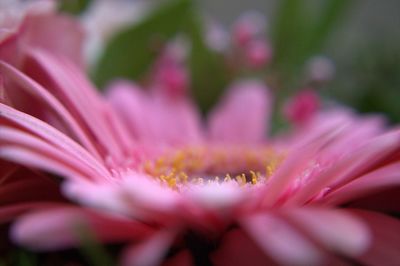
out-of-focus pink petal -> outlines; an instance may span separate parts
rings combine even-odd
[[[94,158],[84,149],[76,143],[66,136],[52,127],[45,123],[35,118],[25,114],[7,106],[0,103],[0,119],[6,119],[6,120],[14,123],[32,133],[42,138],[53,145],[61,149],[80,160],[86,163],[92,167],[104,176],[109,176],[109,171]]]
[[[84,65],[82,53],[84,36],[83,30],[76,20],[66,15],[54,14],[47,14],[49,15],[35,16],[28,16],[24,22],[22,36],[23,40],[22,41],[24,45],[34,48],[40,48],[56,54],[62,55],[68,58],[78,66],[82,66]],[[58,34],[62,31],[62,35]]]
[[[366,195],[379,192],[383,190],[396,187],[400,187],[400,163],[394,163],[387,166],[378,169],[365,175],[360,177],[338,189],[328,194],[326,198],[322,202],[335,205],[340,205],[346,202],[360,198]]]
[[[353,114],[348,114],[348,118],[344,117],[345,121],[341,122],[337,121],[338,122],[333,128],[340,126],[344,124],[347,126],[343,128],[343,133],[332,145],[328,146],[325,152],[325,157],[337,159],[358,149],[384,132],[386,121],[382,116],[369,116],[362,118],[357,117]],[[318,127],[318,124],[315,124],[315,127]],[[309,130],[313,130],[311,127]]]
[[[12,221],[19,216],[24,214],[28,212],[32,212],[49,208],[53,208],[65,206],[63,205],[65,204],[43,201],[39,201],[35,202],[29,202],[9,205],[0,207],[0,225]]]
[[[146,121],[150,111],[149,110],[151,107],[149,103],[149,99],[145,92],[143,88],[139,88],[136,84],[124,80],[115,81],[106,89],[106,97],[118,114],[123,120],[127,126],[130,132],[135,138],[140,139],[145,138],[146,132],[148,129],[146,126]]]
[[[369,249],[365,251],[363,255],[359,259],[364,265],[384,265],[393,266],[398,265],[400,258],[400,224],[399,220],[386,215],[374,212],[364,211],[354,211],[355,215],[359,216],[369,227],[372,233],[371,245]]]
[[[295,150],[291,151],[287,156],[287,157],[279,167],[268,183],[268,186],[265,187],[265,191],[262,195],[261,201],[263,206],[270,206],[274,205],[279,198],[293,182],[299,175],[303,171],[309,166],[308,164],[315,158],[321,148],[334,139],[340,132],[334,131],[327,134],[323,134],[318,138],[315,139],[307,145],[300,146]]]
[[[15,5],[16,12],[12,12],[11,8],[5,9],[2,13],[9,11],[14,14],[5,19],[9,25],[5,24],[0,20],[0,58],[14,65],[20,66],[24,57],[24,53],[30,49],[35,48],[45,49],[54,53],[63,55],[70,58],[76,65],[83,66],[82,55],[82,47],[84,36],[83,30],[76,20],[66,15],[55,14],[54,2],[41,0],[34,4],[23,4]],[[60,32],[64,33],[61,36]]]
[[[124,179],[122,183],[123,189],[120,189],[120,196],[123,200],[127,207],[128,205],[134,214],[146,217],[159,216],[157,215],[164,214],[170,215],[172,214],[176,215],[179,211],[179,207],[181,196],[176,192],[167,187],[164,187],[156,181],[152,180],[147,176],[142,176],[139,174],[129,174],[124,177]],[[167,222],[166,220],[161,222]]]
[[[366,225],[356,216],[343,210],[325,209],[297,208],[284,213],[291,219],[293,223],[299,226],[314,239],[330,251],[332,251],[351,257],[355,257],[360,255],[367,250],[371,243],[371,234]]]
[[[82,127],[78,124],[74,117],[67,110],[57,99],[38,83],[31,79],[27,76],[23,74],[13,67],[4,62],[0,62],[0,68],[1,72],[7,77],[13,80],[22,89],[36,97],[40,100],[46,103],[52,108],[54,109],[65,122],[76,136],[89,151],[98,157],[99,156],[93,144],[87,135],[87,132],[84,132]]]
[[[30,151],[34,154],[43,155],[47,156],[49,160],[54,160],[59,164],[63,164],[66,168],[70,168],[74,172],[76,171],[81,176],[85,176],[85,175],[89,178],[101,174],[93,168],[91,164],[86,164],[86,163],[67,153],[63,150],[56,147],[46,142],[41,139],[19,130],[5,126],[0,126],[0,147],[2,147],[2,150],[7,149],[11,152],[12,147],[21,147],[25,148]],[[0,154],[5,154],[1,151],[0,149]]]
[[[166,253],[169,249],[177,233],[173,231],[161,231],[156,233],[148,239],[139,244],[128,247],[124,253],[122,259],[121,266],[155,266],[160,265]]]
[[[18,28],[27,14],[45,14],[50,12],[55,9],[54,1],[48,0],[39,0],[34,2],[36,3],[16,0],[18,1],[2,1],[0,4],[1,15],[0,16],[1,20],[0,21],[0,41],[8,37],[9,35],[14,33]]]
[[[54,1],[39,0],[34,3],[31,1],[26,2],[20,1],[8,1],[0,3],[0,58],[14,64],[19,64],[22,57],[21,51],[24,49],[20,43],[20,36],[25,18],[29,15],[34,16],[38,16],[50,14],[55,8]]]
[[[78,245],[83,241],[80,230],[90,229],[95,235],[98,240],[104,242],[115,242],[138,239],[142,238],[151,232],[147,226],[141,223],[115,216],[106,216],[88,209],[69,207],[66,205],[65,207],[40,211],[21,217],[14,225],[11,232],[11,238],[19,244],[26,246],[33,250],[52,250],[74,246]]]
[[[254,215],[250,217],[243,218],[240,223],[242,227],[249,235],[260,247],[265,253],[281,265],[320,265],[323,258],[321,253],[315,245],[314,245],[303,235],[283,219],[271,213],[272,214],[264,214]]]
[[[359,175],[363,174],[363,172],[374,167],[385,158],[398,149],[398,144],[400,140],[400,132],[394,131],[375,138],[365,145],[337,161],[334,165],[321,174],[316,176],[309,181],[303,188],[289,198],[287,204],[298,204],[303,203],[315,195],[324,188],[329,187],[333,188],[339,185],[350,181]]]
[[[213,263],[217,266],[241,266],[245,265],[260,266],[270,265],[273,266],[277,264],[268,257],[266,255],[260,248],[246,233],[241,230],[236,229],[226,233],[224,237],[221,241],[219,248],[213,253],[209,255]]]
[[[329,153],[336,157],[344,153],[344,151],[349,152],[370,141],[370,139],[384,132],[385,119],[380,116],[369,116],[361,118],[355,114],[352,110],[342,107],[335,107],[318,112],[306,123],[302,127],[298,127],[295,133],[295,142],[299,145],[303,145],[324,134],[331,131],[340,128],[343,133],[332,145],[328,147]]]
[[[103,110],[105,119],[109,124],[110,129],[113,135],[115,135],[118,140],[120,140],[120,144],[124,147],[124,150],[128,153],[134,149],[136,147],[137,141],[136,139],[132,138],[132,135],[130,135],[126,125],[118,115],[109,103],[105,103],[104,105],[104,109]]]
[[[24,165],[28,167],[37,168],[54,173],[59,174],[65,175],[70,178],[85,179],[87,178],[80,172],[66,164],[43,154],[39,154],[32,151],[26,148],[11,146],[3,146],[0,150],[0,158],[14,162],[18,164]]]
[[[102,182],[98,183],[90,182],[83,180],[68,180],[62,184],[62,191],[64,195],[68,198],[81,205],[103,210],[110,211],[108,212],[118,214],[120,215],[133,216],[134,210],[132,210],[128,207],[126,205],[121,197],[118,187],[116,187],[117,183],[109,182]]]
[[[70,112],[74,113],[76,118],[78,119],[86,126],[98,143],[104,150],[105,156],[109,155],[118,160],[123,160],[124,156],[125,145],[123,145],[122,140],[117,138],[104,115],[105,108],[104,103],[93,86],[79,69],[67,59],[65,57],[53,55],[41,50],[33,50],[30,54],[26,72],[34,79],[44,86],[63,103]]]
[[[151,108],[148,122],[148,126],[152,135],[151,136],[151,140],[157,140],[163,143],[177,144],[188,143],[195,145],[201,141],[202,133],[199,113],[191,101],[185,98],[171,99],[166,97],[161,94],[154,94],[151,100]]]
[[[244,81],[234,84],[222,101],[211,113],[209,117],[209,134],[212,140],[232,143],[243,143],[250,144],[259,142],[265,139],[268,128],[272,102],[268,89],[263,84],[256,81]]]
[[[143,176],[137,173],[126,173],[117,182],[104,182],[99,184],[82,180],[78,180],[66,183],[63,190],[68,197],[85,205],[108,210],[115,213],[119,213],[124,215],[149,219],[163,215],[177,214],[177,210],[180,199],[179,194],[167,187],[164,187],[159,183],[151,179],[147,176]],[[161,222],[168,222],[166,220]]]
[[[185,192],[189,198],[191,198],[195,203],[195,204],[207,209],[222,211],[227,211],[229,214],[229,210],[240,202],[244,200],[246,191],[241,188],[238,184],[234,182],[230,183],[221,183],[213,182],[202,186],[197,185],[189,186]]]
[[[114,107],[128,126],[133,135],[142,141],[149,143],[156,141],[161,144],[167,144],[198,143],[201,139],[201,128],[199,115],[193,104],[188,100],[182,97],[176,98],[169,98],[160,91],[156,91],[152,94],[147,94],[134,84],[124,81],[120,81],[111,85],[108,91],[108,97]]]

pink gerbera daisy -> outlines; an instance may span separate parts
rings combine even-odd
[[[153,82],[147,92],[127,81],[118,81],[111,85],[105,98],[99,94],[86,77],[78,60],[73,61],[63,51],[28,38],[25,29],[35,21],[34,30],[43,31],[40,22],[50,18],[40,14],[26,19],[0,46],[0,54],[18,42],[23,45],[17,62],[3,56],[0,65],[1,82],[0,125],[0,156],[3,166],[0,175],[2,201],[0,211],[0,222],[18,217],[11,230],[10,236],[14,242],[36,251],[63,249],[80,245],[77,225],[90,230],[101,243],[126,243],[121,259],[122,265],[315,265],[342,264],[397,265],[400,260],[400,222],[388,214],[399,211],[398,201],[400,133],[397,129],[386,130],[380,117],[359,117],[348,109],[335,107],[309,115],[294,132],[272,138],[266,136],[272,101],[270,92],[264,84],[253,80],[239,81],[230,88],[204,121],[187,94],[187,77],[181,63],[163,57],[155,68]]]

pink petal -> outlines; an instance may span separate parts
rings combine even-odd
[[[82,205],[94,208],[108,211],[109,213],[113,213],[121,215],[132,216],[133,210],[127,207],[125,201],[121,198],[120,191],[119,183],[107,182],[96,182],[96,183],[83,180],[68,180],[62,184],[62,191],[63,195],[76,202]]]
[[[82,67],[84,64],[82,54],[83,50],[84,32],[78,21],[66,15],[54,14],[49,14],[45,15],[28,16],[23,24],[22,29],[21,44],[30,48],[40,48],[49,51],[53,53],[62,55],[68,58],[78,66]]]
[[[59,148],[90,166],[103,176],[109,176],[108,170],[95,159],[84,149],[76,143],[66,136],[52,127],[41,121],[35,118],[25,114],[7,106],[0,103],[0,118],[5,119],[14,123],[38,136],[42,138],[53,145]]]
[[[162,91],[155,90],[153,94],[145,94],[142,89],[131,83],[124,81],[120,81],[113,84],[108,90],[109,99],[129,127],[131,132],[142,141],[152,143],[156,140],[159,144],[174,144],[189,143],[193,144],[201,141],[201,134],[200,117],[194,105],[187,99],[182,97],[174,98],[167,97]]]
[[[338,189],[328,194],[325,199],[321,201],[332,205],[339,205],[373,193],[379,192],[383,190],[400,186],[400,163],[394,163],[387,166],[378,169],[365,175],[360,177]]]
[[[99,157],[97,151],[92,142],[87,135],[87,132],[85,132],[72,115],[57,99],[38,83],[31,79],[27,76],[23,74],[13,67],[4,62],[0,62],[0,69],[3,74],[7,77],[11,79],[20,86],[20,88],[31,94],[40,100],[48,104],[64,121],[75,134],[78,138],[93,155]]]
[[[174,217],[179,211],[179,206],[181,199],[180,194],[167,187],[165,187],[156,181],[152,180],[147,176],[142,176],[139,174],[127,174],[124,178],[122,182],[119,194],[120,198],[123,199],[126,205],[135,215],[139,215],[142,217],[151,217],[161,215],[166,215]],[[169,222],[166,220],[160,220],[163,222]]]
[[[123,146],[128,153],[136,148],[137,140],[133,138],[131,134],[129,132],[127,126],[117,114],[113,108],[112,107],[112,106],[107,103],[105,103],[104,110],[104,114],[105,118],[108,122],[113,135],[115,135],[118,140],[120,140],[121,145]]]
[[[224,97],[222,103],[215,108],[211,113],[209,117],[209,133],[211,138],[216,141],[240,143],[254,143],[259,142],[265,139],[267,130],[269,123],[272,102],[268,89],[262,84],[256,81],[243,81],[234,85]]]
[[[152,99],[151,107],[152,107],[148,123],[150,131],[153,135],[151,140],[157,140],[161,142],[174,144],[187,143],[195,144],[201,141],[201,130],[199,113],[191,101],[185,98],[173,99],[166,98],[161,95],[155,95]]]
[[[128,173],[122,176],[120,180],[113,182],[90,182],[82,180],[73,180],[65,184],[63,188],[64,194],[73,200],[85,205],[108,210],[114,213],[119,213],[127,216],[138,217],[149,220],[156,217],[157,223],[170,222],[166,217],[173,217],[177,214],[180,201],[179,194],[167,187],[162,186],[160,183],[138,173]]]
[[[386,157],[398,149],[400,137],[400,132],[392,132],[375,138],[368,143],[352,153],[339,160],[330,168],[321,174],[312,179],[297,193],[291,196],[287,203],[288,204],[300,204],[305,202],[318,193],[322,189],[326,187],[332,187],[339,186],[340,183],[344,183],[353,179],[363,172],[371,168],[380,162]]]
[[[14,204],[0,207],[0,224],[11,222],[19,216],[23,214],[37,210],[40,210],[62,206],[60,203],[49,202],[43,201],[39,201],[37,202],[33,202]]]
[[[343,133],[336,141],[335,144],[328,147],[331,153],[339,155],[343,154],[343,151],[352,151],[367,143],[371,138],[376,136],[384,131],[385,120],[379,116],[370,116],[361,118],[355,114],[353,111],[343,107],[335,107],[333,108],[316,113],[308,123],[302,127],[297,129],[295,133],[295,138],[297,138],[297,142],[304,143],[309,142],[327,132],[340,128]]]
[[[329,133],[330,134],[323,134],[318,138],[313,139],[311,142],[292,150],[271,178],[264,190],[266,191],[262,195],[261,202],[263,206],[273,206],[279,198],[299,175],[308,167],[309,163],[315,159],[320,149],[321,149],[336,137],[337,137],[341,130],[337,130]],[[290,196],[288,200],[292,200]]]
[[[318,209],[303,208],[301,209],[288,210],[285,215],[291,219],[293,223],[299,226],[307,233],[318,242],[324,246],[329,250],[346,256],[353,257],[360,255],[367,250],[371,243],[371,236],[367,226],[356,216],[348,212],[340,210]]]
[[[70,168],[72,172],[81,173],[78,175],[86,176],[90,179],[97,176],[101,174],[101,172],[97,172],[92,166],[91,164],[86,164],[86,162],[78,159],[72,155],[68,154],[64,150],[52,145],[33,135],[22,131],[4,126],[0,126],[0,146],[5,146],[0,150],[0,154],[5,154],[4,151],[5,149],[9,150],[8,155],[12,150],[11,146],[18,147],[22,147],[27,149],[33,154],[37,154],[40,156],[47,156],[49,161],[54,160],[59,164],[63,164],[65,167]]]
[[[2,33],[0,33],[0,58],[14,65],[20,65],[27,50],[34,48],[38,48],[45,49],[53,53],[60,54],[70,58],[76,64],[83,67],[82,48],[84,33],[77,20],[65,15],[55,14],[54,10],[56,5],[53,1],[35,1],[35,3],[14,3],[14,11],[11,10],[12,6],[2,10],[2,17],[5,13],[5,21],[10,25],[4,25],[4,22],[1,23]],[[19,13],[13,17],[7,16],[7,11],[10,13]]]
[[[169,249],[176,235],[176,232],[166,231],[161,231],[156,233],[148,239],[137,245],[133,245],[124,252],[121,265],[126,266],[133,266],[131,265],[140,266],[155,266],[160,265],[166,253]]]
[[[22,57],[22,53],[25,46],[23,42],[21,43],[23,28],[26,28],[26,16],[46,16],[55,10],[55,3],[52,1],[40,0],[35,2],[27,1],[29,2],[15,1],[8,1],[8,3],[3,4],[0,11],[2,19],[0,22],[0,58],[15,65],[19,64]]]
[[[225,212],[229,213],[230,208],[231,209],[244,200],[245,200],[245,191],[235,183],[221,183],[213,182],[208,184],[202,185],[196,185],[190,186],[183,192],[188,195],[186,196],[195,202],[193,203],[200,207],[213,210],[218,210],[221,212]]]
[[[58,160],[45,155],[41,155],[33,152],[25,148],[16,147],[10,146],[5,146],[0,148],[0,158],[14,162],[23,165],[27,167],[39,168],[53,173],[62,174],[69,178],[86,179],[83,174],[77,171],[70,166],[58,161]]]
[[[136,84],[126,81],[122,80],[113,82],[107,89],[106,93],[106,97],[118,114],[123,120],[127,126],[133,136],[139,139],[143,139],[148,129],[145,125],[150,108],[149,99],[145,92],[143,88],[139,88]]]
[[[99,241],[104,242],[117,242],[142,238],[151,232],[149,228],[141,223],[114,216],[105,216],[100,213],[94,212],[88,209],[71,207],[64,207],[40,211],[22,217],[13,225],[11,232],[11,238],[19,244],[28,247],[33,250],[55,250],[79,245],[82,241],[79,231],[85,229],[91,230]]]
[[[27,73],[32,77],[51,91],[55,95],[57,95],[58,99],[65,104],[66,108],[75,113],[77,118],[81,119],[82,123],[86,125],[96,139],[105,149],[106,155],[110,155],[117,159],[123,159],[124,147],[120,139],[117,139],[104,114],[105,108],[104,103],[91,83],[89,82],[81,71],[69,61],[63,57],[57,57],[42,51],[35,50],[30,53],[30,60],[28,65]]]
[[[279,264],[286,265],[320,265],[322,259],[322,255],[318,248],[310,242],[293,227],[282,219],[273,214],[259,214],[244,218],[240,223],[242,227],[249,235],[260,247],[264,252]]]
[[[221,241],[220,247],[214,253],[210,254],[210,257],[215,266],[241,266],[246,265],[259,266],[272,265],[278,265],[268,257],[264,253],[256,243],[244,232],[241,230],[235,229],[226,233]]]
[[[366,265],[381,265],[394,266],[399,264],[400,258],[400,224],[399,220],[383,214],[366,211],[355,211],[354,213],[364,220],[371,230],[372,234],[371,246],[363,255],[359,260]]]

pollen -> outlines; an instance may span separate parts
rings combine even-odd
[[[271,177],[279,166],[284,156],[271,148],[263,148],[223,147],[194,147],[168,151],[158,157],[145,160],[141,168],[144,173],[158,180],[170,188],[179,190],[179,188],[189,183],[201,185],[208,184],[214,182],[218,183],[225,182],[235,182],[240,186],[244,186],[261,184]]]

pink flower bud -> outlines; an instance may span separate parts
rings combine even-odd
[[[319,108],[320,104],[320,100],[318,95],[314,91],[310,89],[306,89],[301,91],[286,103],[283,111],[285,116],[288,120],[296,125],[302,125],[308,121],[316,113]]]
[[[266,24],[265,19],[263,15],[256,12],[247,12],[240,17],[235,24],[233,31],[233,40],[235,44],[239,47],[243,47],[249,43],[252,40],[258,36],[263,33]]]
[[[153,89],[154,89],[164,94],[168,97],[175,98],[180,97],[185,95],[188,88],[189,80],[189,76],[186,68],[184,64],[187,55],[188,49],[185,39],[178,38],[173,41],[169,43],[165,46],[163,51],[161,55],[157,61],[153,69],[152,83]]]
[[[156,82],[159,88],[163,89],[165,93],[174,98],[185,94],[188,87],[188,76],[187,72],[185,68],[181,66],[167,65],[160,68],[157,74],[157,78]]]
[[[266,41],[262,40],[253,40],[245,49],[245,58],[249,66],[256,69],[261,68],[267,64],[270,60],[272,56],[272,50],[270,46],[268,45]]]

